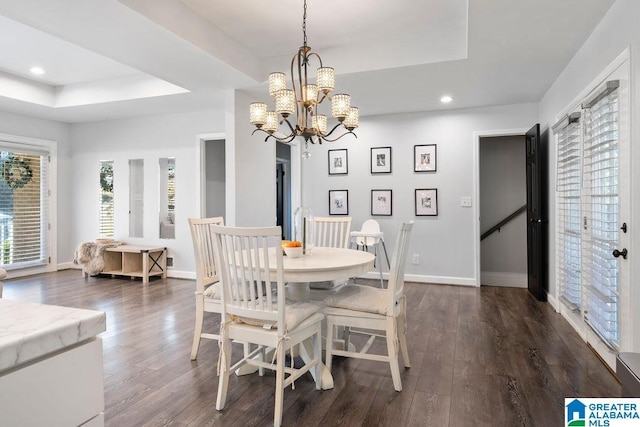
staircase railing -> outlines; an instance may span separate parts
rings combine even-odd
[[[488,237],[496,231],[498,231],[506,224],[515,218],[527,209],[527,205],[526,204],[521,207],[506,217],[481,235],[481,241]]]

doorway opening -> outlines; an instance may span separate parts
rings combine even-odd
[[[276,225],[280,226],[282,231],[282,239],[293,240],[291,224],[292,198],[291,181],[292,177],[291,158],[291,146],[287,144],[279,143],[276,146]]]
[[[204,168],[203,209],[205,217],[215,217],[220,216],[225,218],[225,223],[229,220],[225,217],[226,211],[226,168],[225,164],[226,156],[224,139],[212,139],[204,141]]]
[[[480,285],[527,288],[527,223],[526,140],[524,135],[503,135],[479,137],[479,196],[478,201],[480,212]]]

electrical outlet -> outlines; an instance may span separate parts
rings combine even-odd
[[[412,264],[416,264],[416,265],[420,263],[419,256],[419,254],[413,254],[412,259]]]
[[[167,264],[167,268],[173,268],[174,266],[174,258],[171,256],[167,256],[167,260],[166,258]]]
[[[472,205],[472,201],[471,197],[462,197],[461,200],[461,206],[464,207],[471,207]]]

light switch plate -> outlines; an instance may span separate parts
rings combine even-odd
[[[461,200],[461,206],[464,207],[471,207],[472,205],[472,201],[471,197],[462,197]]]

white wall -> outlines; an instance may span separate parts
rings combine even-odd
[[[72,150],[68,152],[72,185],[75,200],[71,203],[62,205],[63,215],[73,219],[73,225],[60,235],[68,236],[67,244],[61,254],[61,260],[71,260],[73,251],[79,242],[94,240],[98,235],[98,165],[100,160],[114,160],[115,238],[131,244],[168,246],[170,256],[174,257],[174,274],[193,273],[195,269],[191,239],[186,218],[200,216],[198,187],[196,183],[200,178],[200,166],[197,160],[196,135],[224,131],[224,111],[211,111],[155,116],[72,125],[70,136]],[[175,240],[159,239],[158,217],[159,213],[159,160],[163,157],[175,157],[176,183]],[[128,159],[144,159],[144,238],[128,238],[129,203]]]
[[[68,158],[70,150],[69,145],[69,139],[70,125],[50,120],[40,119],[8,112],[0,111],[0,133],[33,138],[55,141],[57,146],[57,183],[56,194],[57,200],[56,219],[58,239],[54,248],[57,256],[51,259],[55,263],[59,260],[70,261],[74,251],[69,252],[68,248],[73,245],[70,240],[67,232],[73,223],[73,219],[68,214],[68,207],[72,205],[74,197],[74,192],[69,190],[73,185],[71,169]]]
[[[526,204],[526,157],[524,136],[504,136],[480,138],[480,229],[482,234],[519,208]],[[481,242],[481,260],[482,284],[493,285],[527,286],[527,242],[526,211],[525,211]]]
[[[380,223],[389,251],[393,248],[398,227],[402,221],[415,220],[409,254],[419,254],[420,265],[407,265],[407,279],[429,282],[475,285],[479,280],[475,272],[476,262],[474,229],[479,218],[474,218],[474,209],[460,207],[461,197],[472,197],[475,191],[474,174],[474,132],[529,128],[538,121],[537,104],[520,104],[485,108],[366,117],[362,117],[360,126],[356,131],[358,139],[348,136],[335,143],[310,147],[312,159],[302,161],[302,189],[303,205],[312,208],[316,216],[328,215],[328,190],[333,189],[349,189],[349,212],[353,219],[353,229],[359,229],[364,221],[370,217],[370,194],[372,189],[393,189],[393,215],[389,217],[373,217]],[[414,192],[415,188],[438,188],[438,217],[416,217],[414,211]],[[414,173],[413,168],[413,145],[437,144],[437,173]],[[370,147],[392,146],[392,174],[370,175]],[[348,175],[328,175],[327,163],[328,149],[348,148]]]
[[[264,142],[265,134],[261,132],[252,135],[254,128],[249,122],[249,105],[254,100],[247,95],[240,91],[233,91],[228,94],[227,101],[226,132],[228,144],[234,147],[234,154],[226,149],[227,165],[231,162],[236,165],[234,172],[235,216],[237,226],[272,226],[276,224],[276,184],[275,180],[276,160],[276,142],[272,140]]]
[[[640,113],[637,108],[640,95],[640,71],[637,60],[640,54],[640,28],[637,24],[637,18],[640,14],[640,3],[635,0],[617,0],[578,52],[570,62],[540,102],[541,129],[551,126],[555,121],[557,115],[574,102],[580,93],[591,82],[616,58],[627,48],[630,48],[631,66],[631,141],[636,139],[637,127],[640,122]],[[631,297],[630,306],[633,312],[631,321],[633,333],[631,345],[632,351],[640,351],[640,317],[634,307],[640,306],[640,289],[636,283],[640,273],[640,264],[634,261],[635,253],[640,247],[640,235],[632,225],[640,225],[640,168],[631,168],[631,216],[626,222],[629,223],[630,243],[628,260],[631,270]],[[554,246],[550,244],[550,293],[553,297],[556,291],[555,280],[555,253]],[[550,238],[553,243],[555,229],[553,214],[555,207],[554,200],[551,196],[550,213]],[[632,141],[631,154],[631,165],[640,163],[640,151]],[[552,167],[555,163],[555,145],[553,141],[550,147],[549,162]],[[551,173],[548,193],[553,196],[555,187],[555,175]]]

